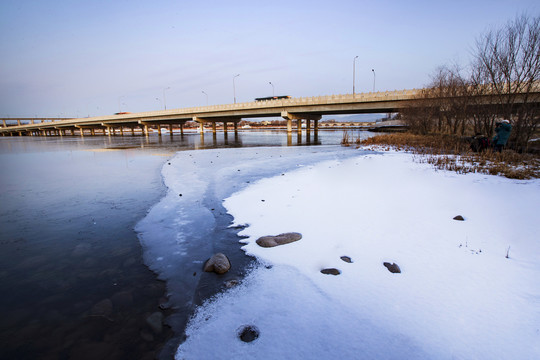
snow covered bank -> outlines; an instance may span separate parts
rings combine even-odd
[[[235,359],[315,358],[322,359],[352,358],[365,359],[525,359],[540,358],[540,243],[538,237],[540,181],[519,181],[477,174],[460,175],[450,172],[436,172],[430,165],[414,163],[410,154],[389,152],[382,154],[368,154],[348,159],[327,161],[261,180],[226,199],[224,205],[234,217],[235,223],[250,225],[240,233],[246,236],[244,250],[249,254],[258,257],[264,266],[256,267],[240,286],[225,293],[200,308],[187,330],[188,340],[179,347],[177,359],[199,359],[222,354]],[[261,248],[255,242],[260,236],[274,235],[294,230],[303,234],[301,241],[273,248]],[[249,344],[240,341],[236,333],[244,325],[255,325],[260,331],[260,337]],[[391,274],[383,265],[385,261],[398,263],[403,273]],[[337,268],[342,272],[337,276],[321,274],[323,268]],[[340,256],[351,256],[352,264],[341,261]],[[462,215],[466,221],[452,220],[455,215]],[[509,246],[509,258],[505,257]]]

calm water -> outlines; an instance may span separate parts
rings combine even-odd
[[[178,151],[211,148],[329,144],[340,144],[342,131],[320,131],[318,139],[298,139],[295,133],[291,141],[283,131],[250,131],[227,135],[206,133],[203,139],[197,134],[153,136],[147,137],[66,137],[60,138],[0,137],[0,292],[0,359],[133,359],[172,358],[177,340],[182,337],[166,325],[161,327],[150,321],[157,317],[187,319],[191,309],[169,310],[166,285],[144,265],[142,249],[133,227],[164,194],[165,190],[160,174],[161,166]],[[202,297],[210,296],[219,288],[204,283]],[[221,235],[234,240],[235,233]]]

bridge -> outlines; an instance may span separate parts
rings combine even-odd
[[[91,135],[101,134],[116,135],[118,130],[122,136],[126,130],[134,135],[136,130],[148,136],[150,127],[156,127],[160,136],[163,127],[168,127],[172,135],[173,124],[180,128],[182,134],[186,122],[191,121],[197,122],[202,133],[205,124],[211,124],[213,133],[216,132],[217,124],[222,123],[225,133],[228,129],[228,125],[232,123],[235,133],[238,129],[238,123],[245,118],[281,117],[287,120],[287,130],[290,134],[293,130],[293,120],[297,123],[296,129],[300,134],[302,130],[301,122],[305,121],[307,131],[311,131],[313,122],[313,131],[319,130],[318,120],[324,115],[397,112],[408,101],[412,100],[422,90],[403,90],[396,91],[294,98],[186,108],[136,113],[122,113],[106,116],[67,119],[53,118],[1,118],[0,133],[5,136],[22,135],[38,136]]]
[[[68,119],[2,119],[0,132],[3,136],[24,135],[36,136],[93,135],[99,134],[116,135],[117,129],[122,136],[127,129],[134,135],[136,131],[148,136],[150,128],[154,127],[161,136],[162,127],[168,127],[171,135],[175,124],[183,135],[185,122],[192,121],[199,123],[200,133],[204,134],[204,124],[211,124],[213,133],[216,133],[217,124],[221,123],[226,134],[230,123],[238,132],[238,123],[244,118],[281,117],[287,120],[287,130],[290,135],[295,121],[298,134],[302,133],[302,121],[304,121],[308,132],[312,129],[311,122],[316,133],[319,128],[318,122],[323,115],[357,114],[366,113],[386,113],[397,112],[415,102],[422,103],[423,89],[404,90],[380,92],[281,99],[165,110],[135,113],[121,113],[105,116]],[[519,93],[515,103],[526,102],[540,105],[540,83],[537,83],[529,93]],[[482,105],[491,106],[499,100],[496,95],[487,90],[487,95],[481,95]],[[17,121],[16,125],[7,123]]]

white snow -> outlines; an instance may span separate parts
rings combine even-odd
[[[249,236],[243,240],[245,252],[260,259],[261,265],[253,269],[239,286],[219,295],[198,309],[187,330],[188,339],[178,348],[177,359],[201,359],[215,357],[240,359],[540,359],[540,207],[540,180],[520,181],[493,176],[475,174],[459,175],[451,172],[434,170],[430,165],[413,162],[411,154],[395,152],[363,154],[354,157],[320,162],[255,182],[226,199],[224,204],[237,223],[249,225],[239,235]],[[297,242],[273,248],[261,248],[254,242],[261,236],[278,234],[289,231],[302,232],[303,238]],[[260,331],[260,337],[251,343],[242,343],[237,334],[242,325],[255,325]],[[398,263],[403,273],[392,274],[382,265],[385,261]],[[338,268],[342,273],[337,276],[320,274],[322,268]],[[342,262],[341,256],[351,256],[353,263]],[[462,215],[466,221],[452,220],[455,215]]]

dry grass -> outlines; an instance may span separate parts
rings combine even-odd
[[[454,171],[458,173],[471,173],[471,172],[503,176],[514,179],[523,179],[540,178],[540,159],[539,155],[521,154],[508,149],[501,152],[494,152],[490,149],[480,153],[475,153],[470,150],[469,142],[465,139],[457,136],[445,135],[417,135],[406,133],[380,135],[365,140],[360,143],[366,146],[376,146],[383,149],[393,149],[415,153],[417,161],[433,164],[438,169]]]
[[[348,130],[344,130],[342,136],[341,145],[344,146],[349,146],[350,144],[350,137],[349,132]]]

